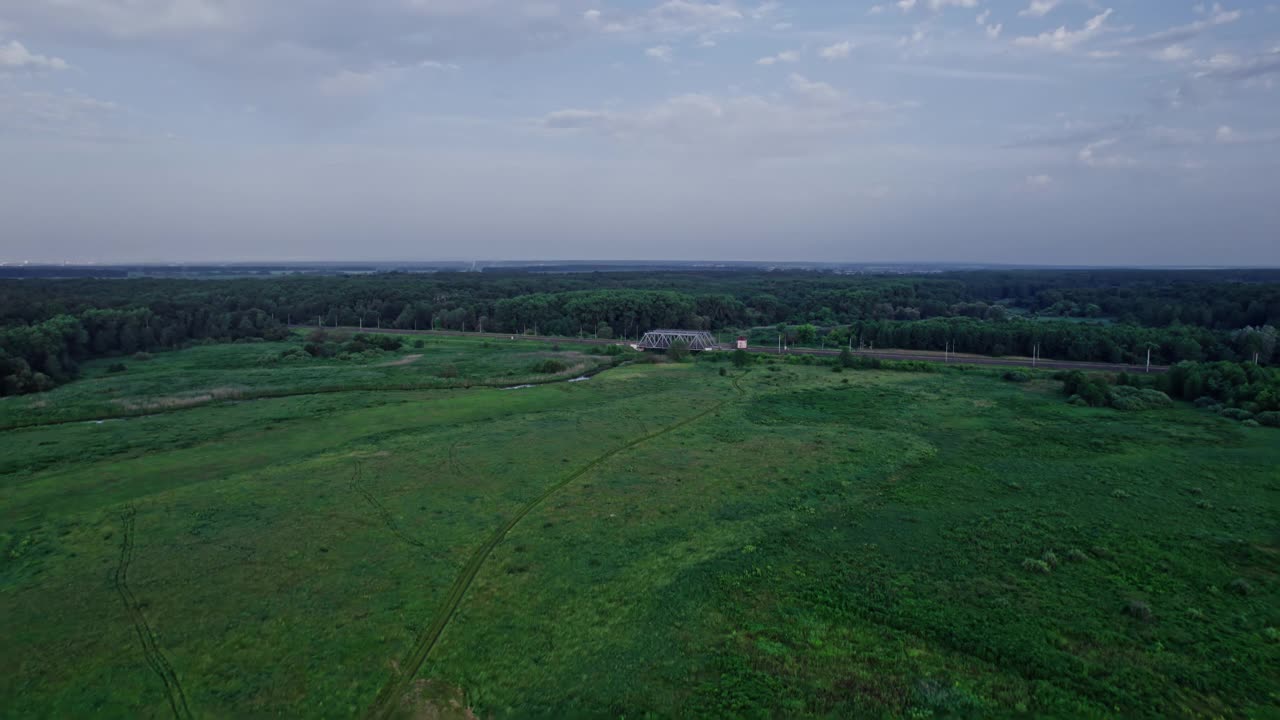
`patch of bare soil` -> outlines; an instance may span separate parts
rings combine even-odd
[[[403,716],[417,720],[478,720],[478,716],[466,705],[463,690],[442,682],[425,679],[415,680],[409,692],[402,698],[400,708]]]
[[[423,354],[412,354],[396,360],[387,362],[380,365],[382,367],[402,366],[410,364],[422,358]]]

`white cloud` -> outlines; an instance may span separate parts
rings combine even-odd
[[[977,7],[979,0],[927,0],[925,5],[930,11],[937,12],[941,11],[948,7],[969,8]],[[907,13],[921,6],[918,0],[897,0],[896,5],[902,12]],[[881,6],[873,6],[872,11],[877,12],[876,8]]]
[[[1053,182],[1053,178],[1049,175],[1045,174],[1029,175],[1025,179],[1025,183],[1028,187],[1037,188],[1044,188],[1050,186]]]
[[[1108,9],[1103,12],[1089,19],[1080,30],[1071,31],[1064,26],[1060,26],[1054,31],[1042,33],[1036,36],[1026,36],[1015,38],[1014,44],[1019,46],[1046,49],[1058,52],[1066,52],[1096,37],[1103,32],[1106,21],[1113,13],[1113,9]]]
[[[664,63],[668,63],[672,61],[672,48],[666,45],[662,45],[648,48],[644,51],[646,56]]]
[[[127,38],[199,31],[225,30],[240,26],[244,18],[237,13],[241,8],[236,4],[214,0],[54,0],[35,2],[28,0],[0,0],[0,10],[8,11],[24,25],[33,21],[99,34]]]
[[[1078,152],[1078,158],[1081,163],[1089,167],[1098,168],[1125,168],[1137,166],[1137,161],[1130,156],[1117,154],[1103,154],[1099,152],[1113,146],[1119,141],[1115,139],[1104,139],[1088,144]]]
[[[1140,45],[1159,46],[1178,43],[1188,40],[1213,27],[1235,22],[1242,17],[1242,13],[1238,11],[1226,11],[1221,4],[1215,3],[1209,11],[1209,15],[1204,19],[1144,36],[1128,40],[1123,44],[1130,45]]]
[[[1280,143],[1280,130],[1248,131],[1239,131],[1229,126],[1223,125],[1218,128],[1214,138],[1216,143],[1226,145],[1258,144],[1269,143]]]
[[[122,109],[115,103],[100,100],[72,91],[58,92],[33,91],[7,92],[0,84],[0,135],[11,133],[22,135],[51,136],[85,140],[118,140],[124,137],[115,126],[115,121],[122,113]]]
[[[789,87],[796,95],[814,102],[823,103],[832,103],[841,99],[842,94],[829,84],[817,81],[811,81],[799,74],[793,73],[788,78]]]
[[[832,142],[841,137],[851,137],[881,124],[895,112],[907,106],[878,102],[854,102],[832,86],[793,73],[788,79],[788,93],[779,96],[739,95],[725,97],[700,93],[675,96],[651,106],[627,110],[600,110],[568,109],[552,113],[540,119],[537,124],[545,130],[557,133],[592,132],[628,142],[646,140],[682,147],[696,147],[703,150],[728,149],[748,155],[794,155],[830,151]]]
[[[798,51],[783,51],[775,55],[763,57],[757,60],[755,64],[767,66],[779,63],[793,63],[798,61],[800,56]]]
[[[1183,45],[1178,44],[1174,44],[1165,47],[1151,54],[1152,59],[1168,62],[1176,62],[1188,59],[1192,54],[1191,49]]]
[[[69,68],[68,64],[60,58],[31,53],[22,43],[15,40],[5,44],[0,44],[0,70],[65,70]]]
[[[1051,12],[1060,4],[1061,0],[1031,0],[1030,4],[1026,9],[1019,11],[1018,16],[1043,17]]]
[[[830,60],[842,59],[849,57],[854,46],[852,42],[848,41],[844,41],[822,48],[819,52],[819,56],[825,59]]]
[[[383,80],[377,72],[358,72],[345,69],[319,79],[317,88],[321,94],[332,97],[356,97],[369,95],[379,90],[382,86]]]
[[[989,38],[996,39],[1001,35],[1003,28],[1003,24],[998,23],[993,25],[989,25],[985,27],[985,32]]]
[[[1206,60],[1198,60],[1195,64],[1200,70],[1194,77],[1226,81],[1249,81],[1274,75],[1280,74],[1280,47],[1266,53],[1246,58],[1231,54],[1217,54]]]

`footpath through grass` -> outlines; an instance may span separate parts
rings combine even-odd
[[[0,702],[21,717],[253,716],[458,715],[469,705],[481,717],[933,717],[937,716],[1260,717],[1279,712],[1280,594],[1274,569],[1280,548],[1280,447],[1271,428],[1250,428],[1183,407],[1131,413],[1068,406],[1045,381],[1018,384],[958,373],[843,372],[797,365],[738,371],[692,364],[623,366],[582,382],[528,388],[345,392],[203,406],[114,422],[35,427],[0,433],[0,608],[11,630],[0,656]],[[500,376],[531,362],[499,356],[490,368]]]

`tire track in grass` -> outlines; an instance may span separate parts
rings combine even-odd
[[[113,577],[113,584],[133,625],[142,648],[147,665],[159,676],[175,718],[184,719],[193,718],[176,672],[160,648],[153,631],[127,582],[127,573],[133,557],[136,508],[128,504],[119,514],[124,527],[119,562]]]
[[[362,465],[357,459],[350,484],[351,488],[358,493],[373,507],[375,512],[394,536],[408,544],[423,550],[427,549],[425,544],[409,535],[401,529],[388,509],[370,492],[362,484]]]
[[[388,718],[394,714],[412,682],[455,613],[460,603],[483,563],[502,540],[520,521],[550,497],[574,481],[621,453],[691,424],[721,409],[731,399],[725,399],[690,417],[627,442],[604,453],[549,487],[522,507],[508,520],[493,532],[473,554],[451,586],[444,602],[428,628],[418,637],[412,650],[399,665],[400,673],[393,675],[381,689],[364,717],[369,720]],[[740,395],[746,393],[739,384],[740,376],[732,379],[733,389]]]

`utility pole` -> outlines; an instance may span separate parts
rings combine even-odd
[[[782,347],[781,343],[782,341],[782,337],[780,333],[778,336],[778,345],[777,354],[781,355],[782,351]]]
[[[1145,372],[1149,374],[1150,369],[1151,348],[1149,344],[1147,350],[1146,363],[1146,367]]]

